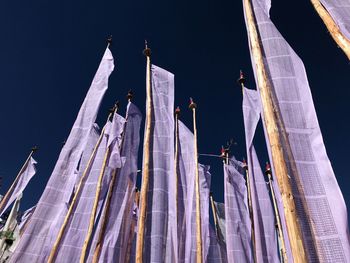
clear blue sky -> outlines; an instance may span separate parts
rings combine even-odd
[[[153,63],[175,73],[176,102],[182,109],[181,118],[187,125],[191,126],[191,115],[188,109],[188,99],[191,95],[198,104],[199,153],[219,153],[221,145],[232,137],[238,143],[231,151],[238,158],[245,157],[245,147],[241,103],[241,90],[236,83],[240,69],[245,70],[248,88],[255,88],[250,60],[241,2],[228,0],[174,1],[105,1],[74,1],[62,0],[58,1],[4,1],[0,10],[0,84],[1,88],[0,119],[2,127],[0,131],[0,174],[3,178],[2,194],[8,188],[27,156],[32,145],[38,145],[40,149],[34,157],[38,162],[38,171],[25,192],[22,210],[37,202],[53,169],[64,140],[68,135],[77,113],[93,77],[106,45],[105,39],[108,35],[113,34],[113,51],[116,66],[110,80],[110,86],[100,111],[99,122],[105,119],[107,109],[119,98],[122,107],[126,106],[125,95],[129,89],[133,89],[136,103],[144,113],[145,105],[145,60],[142,54],[144,39],[148,39],[153,53],[152,58]],[[328,153],[347,204],[350,200],[348,161],[350,118],[349,62],[333,42],[308,0],[296,3],[281,1],[272,1],[272,18],[278,28],[305,63],[321,128]],[[212,167],[212,189],[216,200],[223,201],[223,177],[221,160],[213,158],[201,158],[200,161]],[[256,143],[262,163],[267,160],[262,139],[261,126]]]

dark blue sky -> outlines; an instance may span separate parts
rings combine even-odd
[[[191,114],[188,108],[188,99],[191,95],[198,105],[199,152],[219,154],[221,145],[233,137],[238,144],[231,151],[238,158],[245,157],[245,147],[241,103],[241,91],[236,82],[240,69],[245,70],[248,88],[256,88],[251,67],[241,1],[218,0],[186,1],[181,0],[119,1],[74,1],[62,0],[58,1],[3,1],[0,10],[0,81],[2,101],[0,105],[1,136],[0,153],[0,174],[3,178],[2,194],[8,188],[27,156],[32,145],[38,145],[40,149],[35,155],[38,165],[38,171],[25,192],[22,209],[26,209],[38,200],[53,169],[64,140],[68,134],[96,70],[106,45],[105,39],[108,35],[113,34],[113,51],[116,67],[110,79],[110,86],[100,111],[99,123],[105,119],[107,109],[119,98],[122,107],[126,106],[125,95],[130,88],[136,95],[134,101],[144,113],[145,103],[145,59],[142,53],[144,39],[148,39],[152,52],[152,62],[174,73],[176,86],[176,102],[182,109],[181,119],[191,128]],[[350,203],[348,160],[350,117],[349,62],[327,33],[326,29],[308,1],[297,1],[288,4],[284,1],[272,0],[272,18],[278,28],[305,63],[327,151],[347,203]],[[223,177],[221,159],[201,158],[200,162],[212,165],[212,188],[215,199],[223,201]],[[257,145],[262,163],[265,159],[261,127],[258,133]]]

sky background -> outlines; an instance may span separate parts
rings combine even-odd
[[[123,114],[126,106],[126,94],[129,89],[134,90],[134,103],[145,113],[145,58],[142,54],[146,38],[152,50],[152,62],[175,74],[175,106],[179,105],[182,110],[181,120],[192,129],[192,116],[188,106],[189,96],[193,97],[198,106],[197,111],[199,153],[219,154],[221,146],[233,137],[237,144],[230,151],[239,159],[245,157],[245,144],[241,105],[242,97],[241,90],[236,81],[241,68],[246,74],[248,88],[256,88],[251,66],[241,1],[217,0],[186,1],[182,0],[116,1],[61,0],[57,1],[2,1],[0,11],[0,84],[1,88],[0,119],[2,127],[0,131],[0,176],[4,178],[0,190],[3,195],[20,169],[32,146],[37,144],[40,149],[33,157],[38,161],[37,172],[25,191],[21,210],[27,209],[38,201],[52,171],[64,141],[67,137],[105,49],[107,35],[113,35],[112,51],[115,58],[115,69],[110,78],[110,84],[99,113],[98,121],[101,126],[115,100],[120,100]],[[332,39],[308,0],[288,2],[272,0],[271,16],[274,23],[305,64],[326,148],[346,203],[350,205],[350,195],[348,166],[350,142],[349,138],[350,122],[350,86],[349,61]],[[222,201],[224,192],[222,163],[220,159],[200,157],[200,162],[212,166],[212,189],[215,200]],[[256,145],[262,163],[267,160],[264,144],[262,127],[257,132]],[[143,137],[143,123],[140,137]]]

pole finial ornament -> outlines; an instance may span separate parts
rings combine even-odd
[[[243,167],[243,169],[247,170],[248,168],[247,162],[245,158],[244,157],[242,161]]]
[[[271,175],[272,171],[271,173],[271,167],[269,163],[270,162],[266,162],[265,169],[265,174],[267,175]]]
[[[133,91],[130,89],[128,92],[127,96],[127,100],[130,101],[132,100],[133,96]]]
[[[112,44],[112,35],[110,35],[107,39],[108,46],[111,46]]]
[[[190,97],[190,101],[189,108],[191,109],[195,109],[197,107],[196,102],[195,104],[192,97]]]
[[[146,39],[145,42],[145,49],[143,50],[143,54],[148,57],[150,57],[151,53],[151,49],[148,47],[148,43]]]
[[[180,108],[178,105],[177,108],[175,110],[175,115],[179,116],[181,112]]]
[[[33,146],[31,149],[31,150],[33,153],[37,151],[39,148],[37,146]]]
[[[244,85],[246,81],[246,79],[245,78],[242,70],[240,70],[240,75],[238,80],[237,80],[240,85]]]

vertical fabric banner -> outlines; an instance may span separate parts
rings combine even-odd
[[[194,189],[190,190],[191,183],[194,188],[195,172],[194,147],[194,136],[192,132],[179,120],[179,141],[178,172],[178,194],[177,201],[178,237],[178,256],[179,262],[190,262],[188,255],[186,258],[186,248],[191,250],[192,242],[192,231],[191,220],[188,220],[187,214],[188,215],[192,213],[192,209],[193,201],[190,204],[190,208],[187,204],[189,199],[193,200],[194,195]]]
[[[219,248],[218,260],[221,262],[228,262],[227,260],[226,239],[226,229],[225,208],[225,204],[223,203],[215,202],[214,200],[214,204],[216,212],[218,223],[218,229],[216,237],[216,242],[212,237],[212,232],[209,233],[211,233],[210,240],[210,246],[218,246]],[[216,262],[215,261],[210,261],[208,255],[208,263],[212,262]],[[215,260],[216,256],[214,256]],[[215,231],[214,234],[216,234]],[[209,254],[211,253],[210,251]]]
[[[342,34],[349,40],[350,40],[350,4],[349,0],[336,0],[338,1],[330,0],[319,0],[326,9],[333,19],[339,28]]]
[[[126,160],[121,168],[116,170],[116,179],[109,209],[109,215],[106,223],[106,227],[102,244],[101,253],[99,257],[99,262],[127,262],[127,255],[128,243],[130,236],[130,232],[133,222],[133,217],[135,194],[135,189],[137,173],[138,152],[140,140],[140,127],[142,118],[141,111],[132,103],[128,103],[127,116],[123,138],[121,144],[121,159]],[[91,262],[94,254],[101,229],[102,220],[100,220],[96,229],[87,262]],[[106,208],[107,202],[104,203],[103,213]]]
[[[179,149],[178,194],[178,215],[178,226],[179,262],[196,262],[196,216],[195,183],[195,171],[194,148],[194,134],[179,120]],[[201,196],[201,216],[202,238],[203,259],[206,259],[209,252],[210,241],[209,232],[209,195],[210,191],[211,177],[208,166],[199,164],[199,184]]]
[[[0,212],[0,216],[4,215],[3,214],[14,201],[20,196],[31,179],[35,174],[36,170],[35,166],[37,163],[31,156],[26,167],[23,171],[23,172],[20,176],[18,181],[12,192],[7,200],[6,204],[3,205],[3,209]]]
[[[206,261],[208,263],[226,263],[227,261],[226,250],[224,246],[223,248],[223,243],[220,241],[216,235],[215,231],[210,225],[209,227],[209,232],[210,244],[208,254]]]
[[[270,0],[253,0],[252,2],[263,51],[263,54],[271,88],[271,95],[276,112],[282,144],[292,187],[305,248],[309,262],[350,262],[350,252],[347,215],[347,211],[344,200],[326,152],[304,66],[301,60],[285,40],[269,18]],[[251,54],[253,68],[255,64],[254,58]]]
[[[173,262],[177,261],[176,209],[175,195],[174,154],[174,75],[169,72],[154,65],[151,66],[151,79],[152,85],[151,89],[152,97],[152,116],[150,147],[150,177],[147,201],[144,248],[143,255],[144,262]],[[140,202],[143,202],[142,197]]]
[[[99,176],[102,168],[105,155],[107,148],[111,146],[111,141],[114,141],[113,133],[121,133],[125,122],[124,118],[115,113],[112,122],[107,122],[105,130],[101,143],[98,148],[97,152],[87,176],[83,183],[82,189],[78,196],[77,202],[74,208],[73,213],[65,229],[65,232],[59,245],[55,262],[58,263],[65,263],[68,257],[73,262],[79,262],[80,257],[85,238],[87,234],[92,210],[95,198],[96,188]],[[101,209],[102,202],[106,193],[108,181],[104,179],[101,194],[99,197],[99,205],[97,215]],[[112,169],[105,169],[104,177],[109,178]],[[99,132],[97,131],[93,131],[91,137],[96,137],[93,135]]]
[[[267,185],[265,181],[253,143],[254,134],[260,117],[261,110],[259,94],[254,90],[243,88],[243,111],[245,131],[246,146],[248,162],[248,169],[251,188],[251,195],[253,211],[256,256],[257,262],[279,262],[278,249],[275,224],[276,222],[273,207],[270,198]]]
[[[76,180],[76,172],[79,161],[87,143],[88,137],[95,121],[102,99],[107,89],[109,76],[114,68],[113,56],[108,48],[107,48],[88,92],[79,112],[66,143],[63,148],[47,185],[38,203],[30,222],[23,235],[13,256],[11,257],[10,262],[22,263],[33,262],[44,262],[47,258],[63,221],[74,187]]]
[[[251,231],[251,221],[249,217],[249,213],[247,201],[247,192],[246,183],[243,176],[243,170],[241,164],[232,158],[229,165],[224,164],[225,183],[225,207],[226,229],[226,240],[227,258],[228,262],[243,263],[248,263],[253,262]]]

